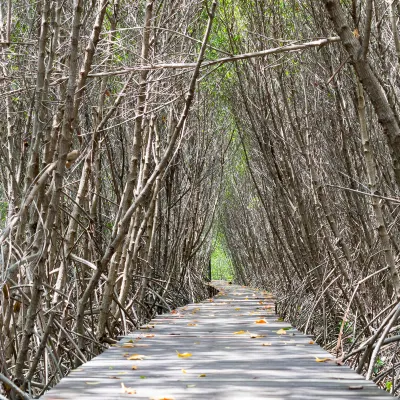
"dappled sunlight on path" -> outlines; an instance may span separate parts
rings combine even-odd
[[[306,400],[329,399],[384,399],[392,397],[345,366],[338,366],[328,353],[315,344],[312,340],[278,319],[274,312],[274,299],[267,293],[218,281],[213,284],[221,291],[213,298],[197,304],[191,304],[155,318],[148,325],[126,337],[115,346],[71,373],[42,398],[47,400],[64,399],[227,399],[302,399]]]

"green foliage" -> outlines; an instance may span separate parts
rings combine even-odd
[[[373,369],[374,374],[375,373],[378,373],[380,370],[385,364],[384,360],[382,360],[382,359],[378,357],[375,363],[375,365]]]
[[[5,226],[7,214],[8,204],[7,202],[0,201],[0,228],[2,228]]]
[[[225,240],[223,234],[217,232],[217,234],[213,241],[213,250],[211,256],[211,274],[213,280],[223,280],[230,281],[234,280],[234,272],[232,262],[230,258],[225,249]]]

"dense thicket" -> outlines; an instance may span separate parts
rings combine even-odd
[[[315,334],[318,341],[343,359],[396,394],[400,387],[400,360],[398,356],[400,282],[398,277],[400,156],[399,83],[400,44],[398,34],[399,6],[396,1],[281,0],[190,0],[82,1],[42,0],[28,3],[17,0],[0,3],[0,136],[1,256],[0,377],[8,377],[24,390],[38,396],[72,369],[114,342],[116,337],[137,328],[155,314],[209,295],[205,284],[212,247],[222,254],[230,254],[236,281],[272,290],[278,296],[280,313],[301,329]],[[13,392],[8,384],[1,389],[11,397]]]
[[[231,39],[232,53],[262,50],[269,42],[271,47],[284,46],[288,40],[304,41],[314,37],[329,37],[339,32],[343,45],[331,45],[295,54],[277,55],[235,65],[235,84],[230,86],[230,106],[242,146],[238,165],[245,164],[248,168],[240,168],[228,177],[228,192],[222,214],[223,228],[239,282],[271,288],[278,296],[280,313],[301,329],[315,335],[329,350],[395,393],[400,389],[398,347],[399,286],[398,273],[399,239],[399,216],[398,144],[399,140],[398,9],[395,2],[373,1],[340,3],[335,1],[317,2],[254,2],[241,2],[240,19],[227,11],[226,24]],[[245,24],[247,33],[238,35]]]

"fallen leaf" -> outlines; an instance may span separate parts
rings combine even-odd
[[[84,382],[88,385],[95,385],[100,384],[100,382]]]
[[[147,377],[143,375],[139,377],[141,378],[139,379],[147,379]]]
[[[151,397],[150,400],[174,400],[174,398],[172,397]]]
[[[206,377],[208,375],[204,374],[200,374],[199,377]]]
[[[125,348],[131,348],[136,347],[131,343],[125,343],[120,347]]]
[[[146,356],[138,354],[134,354],[132,355],[126,359],[130,360],[141,360],[145,359]]]
[[[184,369],[182,369],[182,373],[186,374],[188,372]]]
[[[156,335],[152,334],[148,334],[150,335],[145,335],[146,338],[152,338]]]
[[[251,334],[250,337],[250,338],[254,339],[255,338],[262,338],[266,336],[266,335],[255,334]]]
[[[132,394],[136,394],[136,390],[132,389],[133,388],[127,387],[125,386],[124,383],[121,382],[121,386],[122,390],[123,393]]]
[[[189,388],[193,388],[197,386],[194,384],[187,384],[186,387]]]
[[[193,323],[188,323],[187,326],[192,326],[190,327],[197,326],[197,324]]]
[[[134,366],[131,367],[132,370],[137,370],[138,368],[138,367],[134,365]]]
[[[349,386],[349,390],[362,390],[363,388],[363,386],[361,385],[357,385],[359,386]]]
[[[243,330],[240,331],[234,332],[233,334],[237,335],[241,334],[245,334],[247,332]]]
[[[261,320],[256,320],[255,323],[258,324],[265,324],[268,322],[264,319],[259,319]]]
[[[270,346],[273,344],[271,343],[263,343],[262,346]]]
[[[309,341],[310,346],[311,345],[315,344],[315,342],[311,340],[312,341]]]
[[[240,307],[235,308],[236,311],[239,311],[240,309]]]
[[[314,361],[319,362],[323,362],[332,361],[332,359],[328,358],[322,358],[314,357],[317,359]]]
[[[281,329],[276,332],[276,333],[280,335],[285,335],[288,333],[283,329]]]
[[[176,350],[178,357],[183,358],[187,358],[192,356],[192,354],[187,352],[185,353],[180,353],[177,351]]]

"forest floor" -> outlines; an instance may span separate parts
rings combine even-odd
[[[306,400],[329,399],[388,399],[390,395],[346,366],[339,366],[330,354],[314,343],[310,337],[301,333],[278,318],[274,311],[274,298],[268,293],[215,280],[212,284],[220,290],[216,296],[200,303],[188,305],[156,317],[147,325],[129,335],[97,357],[73,371],[42,398],[46,400],[77,399],[211,399],[301,399]]]

